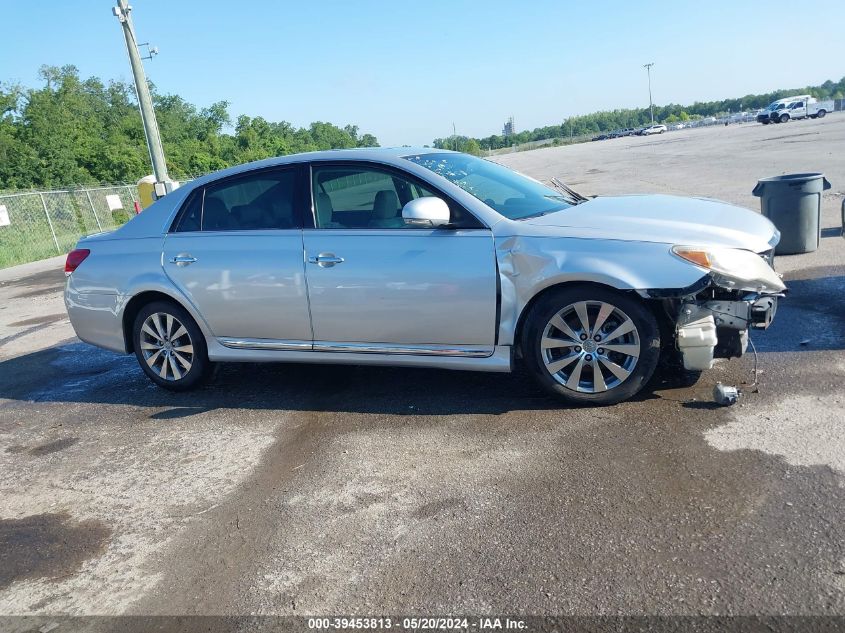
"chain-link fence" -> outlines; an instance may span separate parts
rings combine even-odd
[[[0,194],[0,268],[38,260],[66,253],[73,248],[80,236],[101,231],[112,230],[129,220],[134,214],[137,191],[134,185],[119,185],[115,186],[39,192]]]

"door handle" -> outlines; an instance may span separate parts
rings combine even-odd
[[[316,256],[311,256],[308,258],[308,262],[324,268],[332,267],[337,264],[345,262],[344,258],[336,256],[332,253],[321,253]]]
[[[171,258],[169,261],[179,266],[185,266],[189,264],[193,263],[197,261],[197,259],[189,254],[180,254]]]

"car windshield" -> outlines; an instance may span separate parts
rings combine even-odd
[[[570,208],[574,203],[567,201],[566,195],[541,183],[493,162],[461,153],[428,153],[406,156],[405,158],[449,180],[507,218],[515,220],[542,215]]]

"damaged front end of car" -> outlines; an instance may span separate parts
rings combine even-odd
[[[710,369],[715,359],[740,357],[745,353],[748,343],[749,329],[768,329],[776,313],[778,298],[785,296],[786,288],[780,276],[773,270],[774,248],[761,253],[731,248],[706,248],[687,246],[673,246],[673,254],[702,269],[705,274],[695,285],[682,291],[650,291],[649,298],[661,300],[670,323],[674,324],[674,343],[686,370],[700,371]]]

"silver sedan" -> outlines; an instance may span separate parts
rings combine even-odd
[[[164,388],[183,391],[202,383],[214,362],[245,361],[374,364],[508,372],[520,362],[549,391],[575,403],[610,404],[631,397],[648,383],[660,358],[675,358],[692,372],[710,368],[715,358],[740,356],[745,350],[749,328],[768,327],[785,286],[771,266],[779,234],[771,223],[757,213],[716,201],[656,195],[586,199],[558,182],[553,188],[490,161],[454,152],[402,148],[335,151],[286,156],[235,167],[196,180],[167,195],[118,230],[83,238],[68,256],[65,301],[70,319],[81,340],[121,353],[134,353],[148,378]]]

